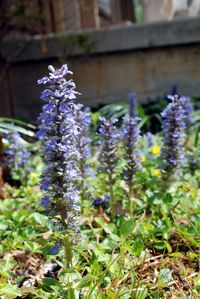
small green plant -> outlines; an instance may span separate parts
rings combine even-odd
[[[6,195],[0,202],[0,293],[1,299],[28,298],[60,299],[65,298],[104,299],[187,298],[198,298],[200,294],[199,258],[200,242],[200,169],[198,139],[194,148],[195,125],[191,124],[190,130],[185,127],[191,116],[181,104],[180,97],[173,97],[161,117],[163,132],[143,134],[142,121],[136,117],[136,113],[142,116],[141,109],[132,110],[133,104],[129,113],[126,105],[126,112],[116,109],[120,119],[119,123],[114,117],[115,113],[103,110],[91,116],[94,123],[90,123],[90,112],[75,102],[76,92],[74,82],[63,78],[68,72],[67,65],[56,71],[51,65],[49,76],[41,79],[39,83],[49,83],[48,87],[41,93],[45,103],[40,119],[39,135],[43,138],[36,142],[32,127],[25,127],[16,121],[12,126],[7,119],[8,129],[4,123],[1,130],[8,134],[17,127],[17,135],[20,141],[19,146],[15,147],[14,139],[8,143],[16,150],[12,161],[17,164],[18,150],[21,155],[25,147],[31,154],[25,164],[18,165],[20,184],[6,183],[4,187]],[[100,113],[105,115],[99,120]],[[77,201],[80,195],[81,202]]]

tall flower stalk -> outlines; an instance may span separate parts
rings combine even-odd
[[[79,204],[79,197],[78,190],[80,178],[80,171],[78,167],[78,162],[81,156],[78,147],[78,139],[80,138],[81,130],[77,123],[77,118],[80,108],[75,102],[76,96],[78,93],[75,89],[75,83],[71,80],[66,80],[65,76],[72,73],[69,71],[67,65],[63,65],[60,69],[55,69],[50,64],[49,68],[49,75],[38,80],[38,84],[48,85],[47,87],[41,94],[41,98],[45,103],[42,109],[42,112],[39,117],[40,123],[38,134],[42,141],[45,166],[46,164],[41,183],[41,189],[46,193],[42,201],[48,203],[51,214],[59,213],[62,226],[67,232],[67,236],[64,237],[65,249],[68,267],[72,265],[71,256],[71,247],[69,239],[70,232],[77,229],[80,209]]]
[[[133,97],[131,102],[128,103],[130,103],[130,107],[129,114],[128,116],[124,118],[123,133],[124,156],[125,156],[126,163],[124,171],[124,178],[127,183],[128,187],[129,199],[129,207],[130,217],[133,217],[134,195],[134,181],[136,172],[141,168],[141,161],[139,152],[137,148],[138,144],[138,140],[140,135],[140,130],[138,126],[138,122],[139,118],[136,116],[135,109],[132,108],[135,107],[135,98]]]
[[[128,94],[129,111],[130,118],[131,117],[135,117],[136,115],[137,102],[136,93],[132,92]]]
[[[182,95],[179,99],[181,107],[182,107],[184,116],[184,120],[186,129],[186,131],[190,132],[189,131],[191,127],[194,123],[194,120],[191,115],[193,111],[194,110],[193,105],[191,101],[191,98],[189,97],[183,96]]]
[[[79,161],[79,167],[81,174],[82,179],[80,185],[81,206],[83,206],[83,203],[85,196],[86,187],[84,183],[85,181],[83,180],[87,177],[89,170],[89,165],[88,160],[91,156],[91,151],[90,147],[91,143],[91,139],[89,137],[89,128],[91,123],[91,119],[90,110],[88,107],[84,107],[84,105],[80,104],[79,105],[79,109],[77,115],[77,123],[81,129],[81,134],[77,144],[78,150],[81,155],[81,157]]]
[[[178,169],[183,165],[184,161],[184,152],[185,134],[184,132],[186,127],[185,122],[185,117],[183,109],[178,96],[170,97],[172,101],[161,114],[163,121],[162,127],[163,131],[163,147],[161,153],[161,157],[163,161],[163,168],[166,174],[165,177],[171,177],[176,171]]]
[[[119,143],[120,135],[118,129],[115,125],[117,121],[117,119],[107,119],[103,117],[102,119],[101,117],[101,123],[102,121],[99,131],[99,135],[101,136],[100,145],[100,153],[99,160],[101,164],[101,165],[100,169],[105,172],[107,176],[108,190],[110,196],[111,208],[111,216],[112,220],[114,220],[115,214],[115,201],[113,189],[113,186],[115,182],[115,173],[118,160],[117,147],[118,141]]]
[[[30,153],[23,143],[19,133],[15,131],[10,131],[7,135],[6,137],[8,141],[8,147],[6,151],[5,152],[7,159],[7,163],[11,173],[13,179],[21,179],[23,183],[24,181],[25,183],[28,173],[28,169],[27,165],[31,155]]]

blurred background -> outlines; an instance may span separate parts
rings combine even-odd
[[[37,85],[37,79],[47,74],[47,66],[51,64],[59,68],[63,63],[67,63],[73,72],[78,91],[83,95],[78,100],[96,110],[106,104],[112,104],[126,101],[128,92],[136,92],[140,103],[150,105],[172,91],[177,91],[184,95],[198,98],[200,94],[200,0],[0,0],[0,116],[17,118],[35,123],[42,104],[39,98],[41,87]]]

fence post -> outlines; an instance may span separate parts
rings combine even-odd
[[[133,0],[111,0],[112,15],[112,19],[113,23],[120,23],[123,21],[130,21],[135,22],[135,16],[134,9]]]

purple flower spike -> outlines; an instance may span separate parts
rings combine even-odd
[[[117,119],[105,119],[104,117],[99,119],[102,121],[99,131],[99,134],[101,138],[100,143],[100,149],[99,147],[100,153],[99,160],[101,165],[99,169],[103,171],[106,173],[107,177],[107,181],[109,190],[108,190],[110,198],[111,206],[111,216],[112,220],[114,220],[115,214],[115,200],[113,190],[113,186],[115,182],[114,173],[115,175],[118,158],[117,148],[120,138],[120,134],[118,128],[114,125],[117,121]]]
[[[161,156],[163,160],[163,167],[166,172],[173,172],[181,166],[184,162],[184,150],[185,136],[184,132],[186,127],[185,122],[185,118],[181,103],[177,96],[171,97],[172,101],[161,114],[163,121],[162,127],[163,131],[163,147],[161,152]]]
[[[29,159],[31,154],[30,153],[23,145],[20,140],[20,135],[18,132],[12,131],[7,134],[7,137],[9,144],[8,148],[5,153],[7,157],[7,159],[8,165],[13,174],[17,171],[24,168],[28,162]]]
[[[61,220],[64,227],[68,229],[74,227],[74,223],[77,223],[79,209],[79,199],[78,190],[80,183],[80,176],[79,161],[81,157],[78,146],[78,141],[80,140],[81,132],[80,124],[76,121],[80,112],[80,106],[74,101],[78,93],[75,89],[75,84],[72,80],[66,81],[65,76],[72,73],[68,69],[68,65],[63,65],[60,69],[56,69],[52,66],[47,67],[50,71],[49,76],[45,77],[38,81],[39,84],[48,84],[47,88],[42,93],[41,98],[46,102],[39,117],[40,125],[38,135],[42,141],[44,150],[43,150],[46,166],[41,183],[41,189],[46,192],[41,204],[46,207],[51,205],[55,207],[55,211],[51,211],[51,213],[55,213],[60,212]]]
[[[134,185],[134,180],[136,172],[141,169],[141,160],[139,152],[137,148],[138,144],[138,140],[140,136],[140,130],[138,126],[138,121],[141,119],[136,116],[135,106],[136,108],[136,100],[135,95],[132,95],[132,100],[129,99],[130,107],[129,115],[128,116],[124,118],[123,131],[123,138],[124,152],[124,156],[126,163],[124,169],[124,178],[127,183],[128,187],[129,205],[129,210],[130,216],[132,219],[133,215],[133,207]]]
[[[195,122],[191,115],[191,114],[193,111],[193,106],[191,102],[191,98],[189,97],[181,96],[179,99],[181,105],[183,110],[184,115],[184,119],[186,127],[186,129],[189,129]]]
[[[126,164],[124,173],[124,177],[126,181],[127,181],[129,185],[133,184],[133,180],[136,172],[141,168],[141,161],[139,152],[137,148],[138,144],[138,140],[140,136],[140,130],[138,126],[138,122],[141,118],[128,116],[124,118],[123,135],[123,140],[125,155]]]
[[[110,174],[114,174],[116,166],[118,160],[117,151],[117,145],[119,141],[120,137],[120,135],[119,131],[115,125],[115,123],[119,120],[115,119],[110,119],[108,120],[103,117],[104,118],[101,118],[102,123],[100,128],[99,131],[99,135],[101,136],[100,153],[100,157],[101,169]]]
[[[81,155],[80,162],[81,163],[79,163],[82,176],[83,177],[85,177],[87,174],[88,176],[88,168],[87,158],[88,160],[91,156],[91,152],[90,148],[91,140],[89,137],[89,127],[91,123],[90,109],[89,108],[85,108],[82,104],[79,104],[79,108],[80,108],[77,114],[77,122],[79,126],[80,126],[82,130],[81,135],[78,141],[78,149]]]
[[[136,93],[132,92],[133,93],[129,93],[128,98],[128,102],[130,106],[129,109],[129,113],[130,117],[134,117],[136,116],[136,112],[137,102]]]

